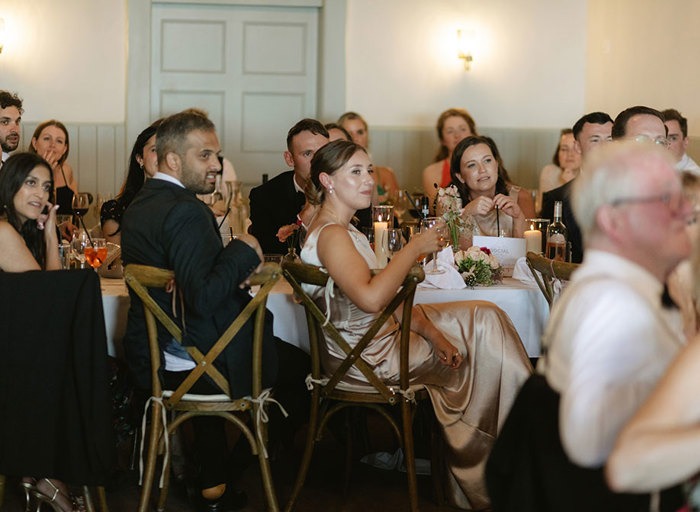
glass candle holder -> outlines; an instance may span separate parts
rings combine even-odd
[[[387,230],[393,226],[393,206],[389,205],[372,206],[372,214],[374,233],[374,249],[378,268],[385,268],[388,262],[388,243]]]
[[[550,219],[538,218],[533,218],[531,219],[526,219],[526,230],[525,234],[527,251],[538,252],[536,253],[543,254],[545,249],[547,228],[550,222]],[[539,231],[539,250],[534,250],[535,245],[535,241],[538,237],[536,231]]]

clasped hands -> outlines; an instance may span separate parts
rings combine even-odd
[[[490,211],[497,207],[502,211],[508,215],[515,218],[520,216],[522,213],[520,208],[515,200],[509,196],[501,194],[496,194],[494,198],[490,198],[486,196],[479,196],[466,205],[466,206],[463,210],[463,214],[474,215],[485,215]]]

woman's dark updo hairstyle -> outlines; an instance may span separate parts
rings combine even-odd
[[[461,167],[461,161],[463,154],[467,148],[480,144],[486,144],[492,153],[498,165],[498,177],[496,185],[495,194],[499,194],[508,195],[508,189],[504,178],[501,173],[500,156],[493,140],[488,137],[478,136],[471,136],[462,140],[456,147],[453,153],[450,166],[451,184],[455,186],[459,192],[464,206],[473,200],[470,194],[467,184],[462,182],[459,178]]]
[[[38,229],[36,220],[29,219],[22,224],[14,207],[14,197],[23,185],[26,178],[35,167],[42,166],[47,169],[52,180],[51,166],[36,153],[24,152],[18,152],[9,157],[0,169],[0,214],[4,215],[7,221],[22,237],[31,253],[42,269],[46,269],[46,249],[43,231]],[[49,193],[49,202],[54,202],[52,181]]]
[[[305,194],[309,203],[313,205],[318,205],[322,204],[325,198],[326,189],[321,185],[319,177],[322,172],[332,175],[339,169],[345,165],[356,152],[361,151],[367,153],[366,149],[360,145],[351,141],[341,140],[336,140],[321,147],[314,155],[311,162],[311,166],[310,177],[305,188]]]

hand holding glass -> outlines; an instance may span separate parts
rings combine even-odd
[[[445,226],[442,217],[428,217],[421,220],[420,228],[421,232],[426,231],[436,226],[436,228],[439,240],[442,244],[445,240]],[[432,252],[432,258],[433,264],[431,269],[427,269],[427,264],[425,270],[426,274],[439,274],[444,273],[444,270],[439,269],[437,263],[437,252]]]

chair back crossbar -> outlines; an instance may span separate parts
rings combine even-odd
[[[264,401],[269,400],[267,391],[262,391],[262,347],[267,297],[282,274],[280,266],[275,263],[265,263],[260,272],[251,276],[248,280],[252,286],[261,286],[257,292],[205,355],[195,346],[184,346],[196,364],[175,391],[164,394],[158,373],[160,366],[160,348],[158,342],[157,323],[162,324],[175,341],[182,344],[182,330],[155,301],[149,292],[148,288],[163,288],[178,294],[173,271],[149,266],[132,264],[125,266],[124,273],[126,283],[142,301],[147,329],[151,359],[153,409],[152,414],[152,431],[147,464],[139,507],[140,512],[148,510],[160,429],[166,437],[184,421],[196,415],[216,415],[222,417],[239,428],[251,444],[251,451],[258,456],[269,510],[278,511],[278,506],[272,482],[265,444],[264,413]],[[217,358],[253,315],[252,397],[232,399],[228,381],[213,364]],[[206,373],[227,397],[222,399],[217,395],[188,395],[191,388]],[[161,494],[158,505],[158,511],[164,509],[168,486],[166,453]],[[246,423],[232,413],[248,410],[252,413],[255,437]],[[159,411],[160,403],[164,408],[180,413],[166,425],[162,423]]]
[[[551,260],[533,252],[528,252],[526,258],[528,267],[530,268],[533,277],[548,303],[551,309],[554,299],[554,294],[553,283],[554,279],[566,281],[570,280],[572,274],[579,266],[580,264]]]

